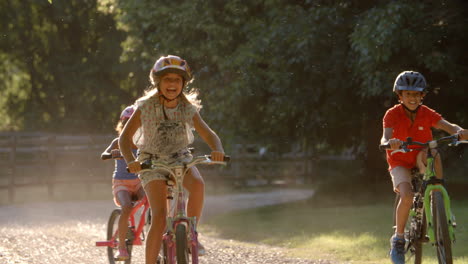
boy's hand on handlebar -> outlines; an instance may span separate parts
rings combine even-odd
[[[131,173],[137,173],[142,169],[141,166],[140,162],[135,160],[136,161],[134,161],[127,163],[127,170]]]
[[[399,149],[403,142],[401,140],[394,138],[393,138],[389,140],[388,143],[389,144],[391,148],[389,149],[395,150]]]
[[[459,139],[460,140],[468,140],[468,131],[467,129],[464,129],[460,130],[457,132]]]
[[[212,151],[211,154],[211,160],[216,161],[224,161],[224,153],[219,151]]]

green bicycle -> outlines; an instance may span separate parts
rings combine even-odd
[[[424,143],[413,141],[410,137],[401,145],[400,149],[392,151],[391,155],[398,152],[409,152],[418,149],[428,148],[427,155],[427,166],[424,174],[420,174],[417,169],[412,169],[412,186],[414,194],[413,203],[405,230],[405,238],[407,242],[405,253],[411,252],[410,258],[414,257],[414,264],[420,264],[422,260],[422,244],[429,242],[435,246],[439,263],[448,264],[452,264],[452,244],[455,240],[454,228],[456,227],[455,217],[451,210],[450,198],[444,184],[444,180],[436,177],[434,162],[435,158],[430,150],[437,149],[444,144],[451,146],[456,146],[462,143],[468,143],[468,141],[458,141],[458,135],[453,135]],[[396,222],[396,208],[400,199],[397,193],[394,206],[394,229]],[[390,145],[381,145],[379,148],[384,149],[390,148]],[[410,146],[418,146],[415,148],[407,148]]]

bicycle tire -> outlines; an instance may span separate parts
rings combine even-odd
[[[151,211],[149,210],[148,209],[146,213],[147,214],[140,216],[145,218],[145,222],[141,233],[141,237],[142,241],[145,241],[151,225]]]
[[[423,242],[422,242],[426,235],[426,232],[427,226],[425,213],[423,212],[422,226],[421,227],[419,231],[418,238],[414,240],[413,244],[414,254],[414,264],[421,264],[422,262],[422,257],[423,253],[422,246]]]
[[[425,213],[423,213],[423,217],[422,224],[420,230],[411,230],[407,233],[405,232],[406,239],[413,242],[411,242],[411,250],[414,255],[414,264],[422,264],[422,244],[423,244],[422,240],[426,234],[426,222]],[[393,231],[396,232],[396,212],[398,204],[399,204],[400,196],[398,193],[396,193],[394,202],[393,211]],[[410,215],[407,222],[407,228],[411,229],[415,226],[410,223],[414,220]],[[416,237],[410,237],[414,235],[412,234],[416,234]]]
[[[112,239],[114,232],[118,230],[118,223],[121,215],[121,211],[120,209],[116,209],[114,210],[113,210],[109,218],[107,229],[107,239],[108,241]],[[109,263],[112,264],[116,264],[120,261],[116,261],[114,257],[118,252],[118,247],[107,247],[108,257]],[[127,250],[129,254],[129,259],[125,261],[125,264],[131,264],[131,253],[132,247],[131,245],[127,245]],[[127,239],[128,237],[129,236],[127,232]],[[131,230],[128,231],[131,232]]]
[[[180,264],[189,264],[189,257],[187,243],[187,237],[186,226],[183,224],[178,224],[176,228],[176,234],[175,232],[176,240],[176,251],[177,263]]]
[[[452,264],[452,255],[451,242],[449,234],[447,218],[442,193],[438,192],[432,192],[432,205],[433,223],[435,238],[435,244],[439,263],[448,264]]]

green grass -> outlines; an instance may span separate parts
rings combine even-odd
[[[334,197],[330,197],[289,204],[234,212],[209,219],[201,226],[201,231],[213,235],[225,238],[284,247],[289,249],[291,256],[313,259],[327,259],[341,262],[364,263],[390,263],[388,258],[389,240],[392,233],[392,207],[393,197],[389,196],[376,201],[364,198],[335,200]],[[468,263],[468,201],[455,201],[452,205],[457,218],[458,226],[456,230],[457,242],[453,245],[454,263],[461,264]],[[423,246],[424,256],[424,263],[436,263],[435,256],[435,249],[427,243]]]

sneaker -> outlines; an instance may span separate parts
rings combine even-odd
[[[390,242],[391,245],[390,256],[392,263],[397,264],[405,264],[405,242],[406,242],[404,238],[400,238],[395,235],[391,237]]]
[[[116,260],[122,261],[127,260],[129,259],[129,255],[127,249],[125,248],[119,248],[119,253],[116,257]]]
[[[203,245],[199,242],[198,243],[198,255],[200,256],[204,256],[206,253],[206,251]]]

